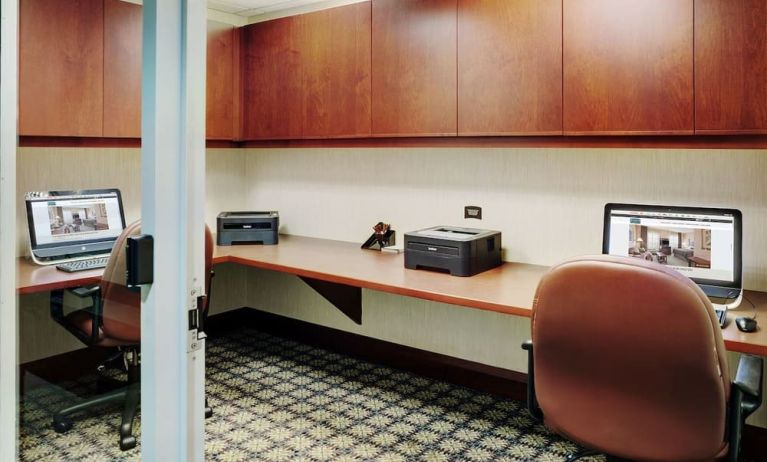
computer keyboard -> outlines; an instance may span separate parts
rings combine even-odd
[[[105,256],[91,259],[68,262],[56,265],[57,269],[67,272],[77,272],[106,267],[109,256]]]

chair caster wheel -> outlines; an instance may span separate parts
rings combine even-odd
[[[128,436],[126,437],[121,437],[119,445],[121,450],[124,451],[129,450],[135,448],[135,447],[137,443],[136,438],[133,436]]]
[[[65,433],[71,429],[73,425],[71,421],[66,417],[62,416],[60,417],[56,416],[58,417],[54,417],[52,425],[53,429],[58,433]]]
[[[211,417],[213,414],[212,408],[208,407],[206,407],[204,413],[204,415],[206,419]]]

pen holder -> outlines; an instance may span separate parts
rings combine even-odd
[[[395,243],[395,231],[390,229],[386,233],[382,234],[374,233],[361,245],[361,249],[376,250],[380,250],[384,247],[396,244]]]

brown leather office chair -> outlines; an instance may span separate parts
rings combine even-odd
[[[135,447],[136,440],[132,433],[133,422],[138,407],[140,392],[139,363],[141,334],[140,330],[141,308],[140,291],[128,288],[126,282],[126,242],[129,236],[140,234],[140,220],[128,226],[116,241],[99,285],[92,287],[75,289],[69,292],[81,298],[91,298],[91,307],[64,314],[63,291],[53,291],[51,299],[51,317],[87,345],[94,347],[110,347],[119,349],[118,358],[122,357],[127,368],[127,385],[114,391],[91,398],[58,411],[53,417],[53,428],[61,434],[72,428],[71,415],[106,403],[125,400],[120,429],[120,448],[126,450]],[[205,232],[205,262],[207,298],[203,307],[202,320],[206,318],[209,305],[213,243],[211,232],[206,225]],[[208,418],[212,412],[206,405],[205,413]]]
[[[762,391],[762,359],[751,356],[742,355],[735,381],[731,383],[721,330],[709,300],[694,282],[674,270],[642,259],[604,256],[574,258],[552,267],[540,281],[533,306],[532,340],[523,345],[529,354],[528,407],[533,415],[542,419],[549,428],[589,449],[568,458],[572,460],[596,453],[606,453],[611,458],[651,461],[737,460],[741,431],[745,418],[760,406]]]

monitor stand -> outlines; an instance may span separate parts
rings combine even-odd
[[[740,306],[743,299],[743,291],[739,289],[738,295],[735,299],[729,298],[722,298],[709,295],[709,299],[715,309],[719,309],[730,310],[738,308]]]

